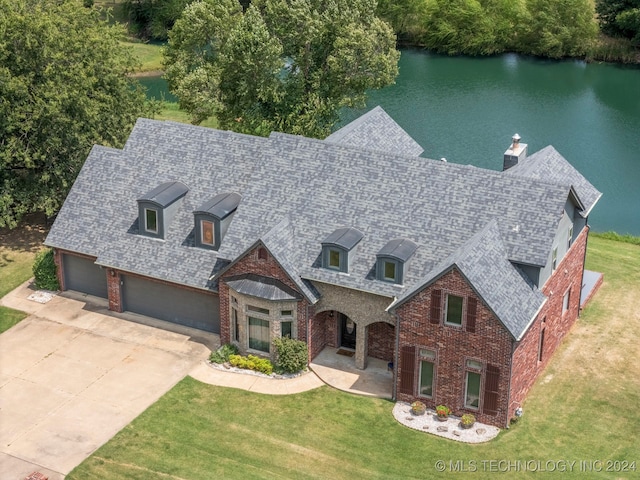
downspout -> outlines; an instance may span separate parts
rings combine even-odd
[[[590,229],[588,223],[585,223],[586,234],[584,254],[583,259],[582,268],[582,272],[580,288],[580,297],[581,297],[583,285],[584,285],[584,276],[586,260],[588,241],[588,236]],[[580,304],[580,300],[579,299],[578,317],[579,319],[582,309],[582,308]],[[588,218],[587,216],[586,222],[588,222]]]
[[[517,341],[514,339],[512,342],[512,346],[509,365],[509,375],[507,397],[507,410],[506,429],[510,429],[510,418],[509,414],[511,395],[511,384],[512,380],[513,364],[514,354],[516,349],[516,345]]]

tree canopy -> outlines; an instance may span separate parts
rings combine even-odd
[[[622,37],[630,39],[635,46],[640,46],[640,0],[597,0],[596,5],[596,10],[598,14],[598,18],[603,31],[608,34],[614,36]]]
[[[24,214],[41,210],[50,216],[59,209],[93,144],[119,147],[123,145],[137,117],[149,112],[146,107],[144,91],[128,76],[134,70],[135,62],[130,51],[119,45],[122,29],[107,24],[99,19],[99,11],[83,8],[74,0],[0,0],[0,227],[14,227]]]
[[[195,124],[215,114],[221,127],[245,133],[266,135],[275,130],[314,137],[325,137],[338,119],[339,110],[346,106],[363,106],[366,89],[380,88],[395,82],[399,54],[395,48],[395,36],[389,26],[375,15],[375,0],[255,0],[245,12],[236,0],[204,0],[189,4],[169,34],[169,43],[165,53],[166,75],[171,91],[179,98],[180,107],[189,112]]]

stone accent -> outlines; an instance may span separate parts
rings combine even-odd
[[[515,349],[513,355],[512,378],[511,385],[509,411],[509,419],[513,417],[517,408],[521,406],[526,396],[536,379],[547,365],[553,354],[575,322],[579,315],[579,307],[585,254],[589,228],[585,226],[557,267],[554,273],[545,284],[541,290],[549,299]],[[542,360],[539,362],[539,350],[541,331],[543,327],[545,332],[542,353]],[[563,313],[563,301],[566,291],[570,292],[568,310]]]

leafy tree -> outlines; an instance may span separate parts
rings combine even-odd
[[[387,24],[375,16],[375,0],[255,0],[245,12],[236,0],[204,0],[188,5],[170,33],[168,47],[165,52],[166,76],[171,90],[179,99],[180,106],[191,114],[193,123],[198,123],[212,115],[217,117],[221,127],[241,132],[264,135],[274,130],[316,137],[326,137],[343,106],[364,106],[365,90],[390,85],[396,77],[399,54],[395,49],[395,36]]]
[[[171,28],[186,6],[194,0],[124,0],[123,5],[123,10],[131,22],[130,28],[139,36],[145,38],[159,40],[166,40],[168,37],[168,32]]]
[[[122,146],[136,118],[146,111],[144,91],[128,76],[136,65],[131,52],[120,46],[121,29],[109,26],[99,19],[100,11],[80,7],[76,1],[46,0],[0,0],[0,227],[14,227],[25,213],[43,211],[50,216],[59,209],[93,144],[99,144],[117,147]]]
[[[599,22],[603,31],[609,35],[631,39],[632,43],[637,46],[640,46],[640,0],[597,0],[596,5],[596,10]]]

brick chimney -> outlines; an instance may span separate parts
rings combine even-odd
[[[503,161],[503,171],[508,169],[516,165],[527,156],[527,144],[520,143],[521,138],[519,134],[516,133],[512,138],[512,142],[509,148],[505,151]]]

